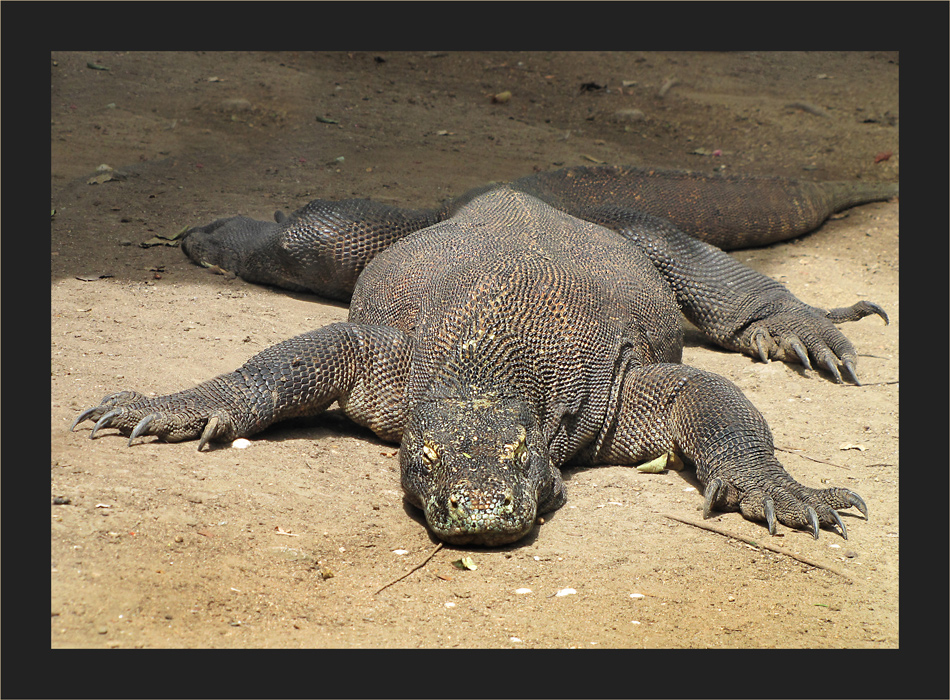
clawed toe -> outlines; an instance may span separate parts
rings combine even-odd
[[[836,525],[840,531],[842,538],[848,540],[847,529],[844,522],[836,510],[832,510],[831,512]]]
[[[131,446],[132,442],[135,438],[147,433],[147,431],[151,423],[160,417],[160,414],[156,413],[152,413],[142,418],[136,425],[132,431],[126,445]]]
[[[707,484],[704,495],[704,502],[703,515],[704,519],[708,519],[712,515],[714,507],[718,501],[720,490],[725,488],[722,480],[718,478],[713,478]]]
[[[857,508],[862,514],[866,521],[868,518],[868,509],[866,504],[858,494],[849,490],[847,493],[846,497],[850,505]]]
[[[766,498],[764,504],[764,509],[765,517],[769,533],[774,536],[776,533],[776,519],[774,503],[771,498]]]
[[[74,420],[69,430],[73,432],[79,424],[85,421],[101,410],[101,406],[95,406],[84,411]]]
[[[811,529],[814,539],[818,540],[820,527],[817,513],[813,507],[809,506],[806,511],[806,520]]]
[[[114,409],[109,411],[100,417],[92,429],[89,438],[94,439],[98,430],[105,427],[110,427],[111,420],[122,412],[118,409]]]

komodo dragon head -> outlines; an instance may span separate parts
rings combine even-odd
[[[424,511],[428,524],[439,538],[453,544],[501,545],[519,540],[532,529],[538,514],[556,509],[566,500],[560,474],[552,464],[547,447],[532,410],[524,401],[495,394],[465,392],[454,396],[431,396],[416,405],[403,434],[400,452],[402,484],[409,500]]]

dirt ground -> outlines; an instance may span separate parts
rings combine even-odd
[[[244,449],[223,447],[198,454],[195,443],[168,444],[141,438],[131,448],[112,430],[88,440],[90,423],[68,432],[77,413],[122,388],[165,394],[233,369],[269,344],[346,317],[346,307],[310,296],[260,287],[195,266],[174,246],[140,244],[233,213],[265,218],[317,198],[365,197],[408,206],[431,206],[472,186],[562,166],[599,162],[826,179],[899,180],[899,55],[890,53],[52,53],[51,57],[51,647],[630,648],[895,648],[899,646],[898,203],[887,201],[854,209],[801,240],[734,254],[739,260],[783,282],[804,301],[826,308],[872,299],[888,310],[890,326],[873,317],[844,327],[859,351],[861,387],[836,385],[823,374],[780,363],[763,364],[707,345],[691,334],[684,361],[734,380],[768,418],[785,467],[806,485],[842,485],[863,495],[871,519],[845,513],[850,540],[824,530],[819,539],[780,526],[777,538],[733,513],[709,521],[731,532],[777,545],[842,572],[837,573],[665,518],[665,512],[700,521],[702,497],[689,473],[643,474],[624,466],[568,471],[569,502],[519,544],[498,549],[445,547],[401,581],[379,590],[425,561],[438,543],[401,495],[395,450],[337,414],[270,429]],[[478,568],[464,571],[452,563],[470,556]]]

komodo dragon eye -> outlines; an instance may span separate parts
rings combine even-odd
[[[526,444],[526,434],[522,428],[521,434],[516,442],[504,445],[502,453],[503,458],[510,459],[523,466],[528,462],[528,452]]]
[[[424,465],[428,466],[432,466],[439,462],[439,454],[436,445],[429,441],[425,441],[422,449]]]

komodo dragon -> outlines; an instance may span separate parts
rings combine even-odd
[[[434,211],[402,210],[365,200],[315,201],[273,223],[232,216],[189,231],[181,245],[193,260],[226,268],[249,280],[351,301],[348,322],[332,324],[269,347],[238,369],[181,392],[153,399],[129,390],[113,394],[79,415],[72,427],[88,419],[97,421],[90,437],[107,426],[134,437],[154,435],[163,440],[231,441],[290,417],[317,414],[337,401],[347,416],[388,441],[398,442],[402,488],[439,538],[454,544],[499,545],[516,541],[531,530],[539,514],[559,508],[567,499],[559,468],[569,464],[633,464],[674,452],[693,464],[705,490],[704,513],[736,509],[776,531],[776,521],[817,534],[822,526],[847,531],[837,510],[854,506],[867,518],[867,507],[859,495],[845,488],[812,489],[796,482],[776,459],[767,422],[735,385],[717,375],[681,364],[683,340],[680,311],[716,344],[766,360],[773,358],[816,364],[841,383],[839,368],[856,384],[854,347],[833,324],[886,312],[868,301],[826,311],[801,302],[778,283],[747,268],[700,238],[730,249],[785,239],[813,230],[836,210],[898,195],[898,185],[796,182],[775,178],[725,177],[613,167],[576,167],[478,188]]]

